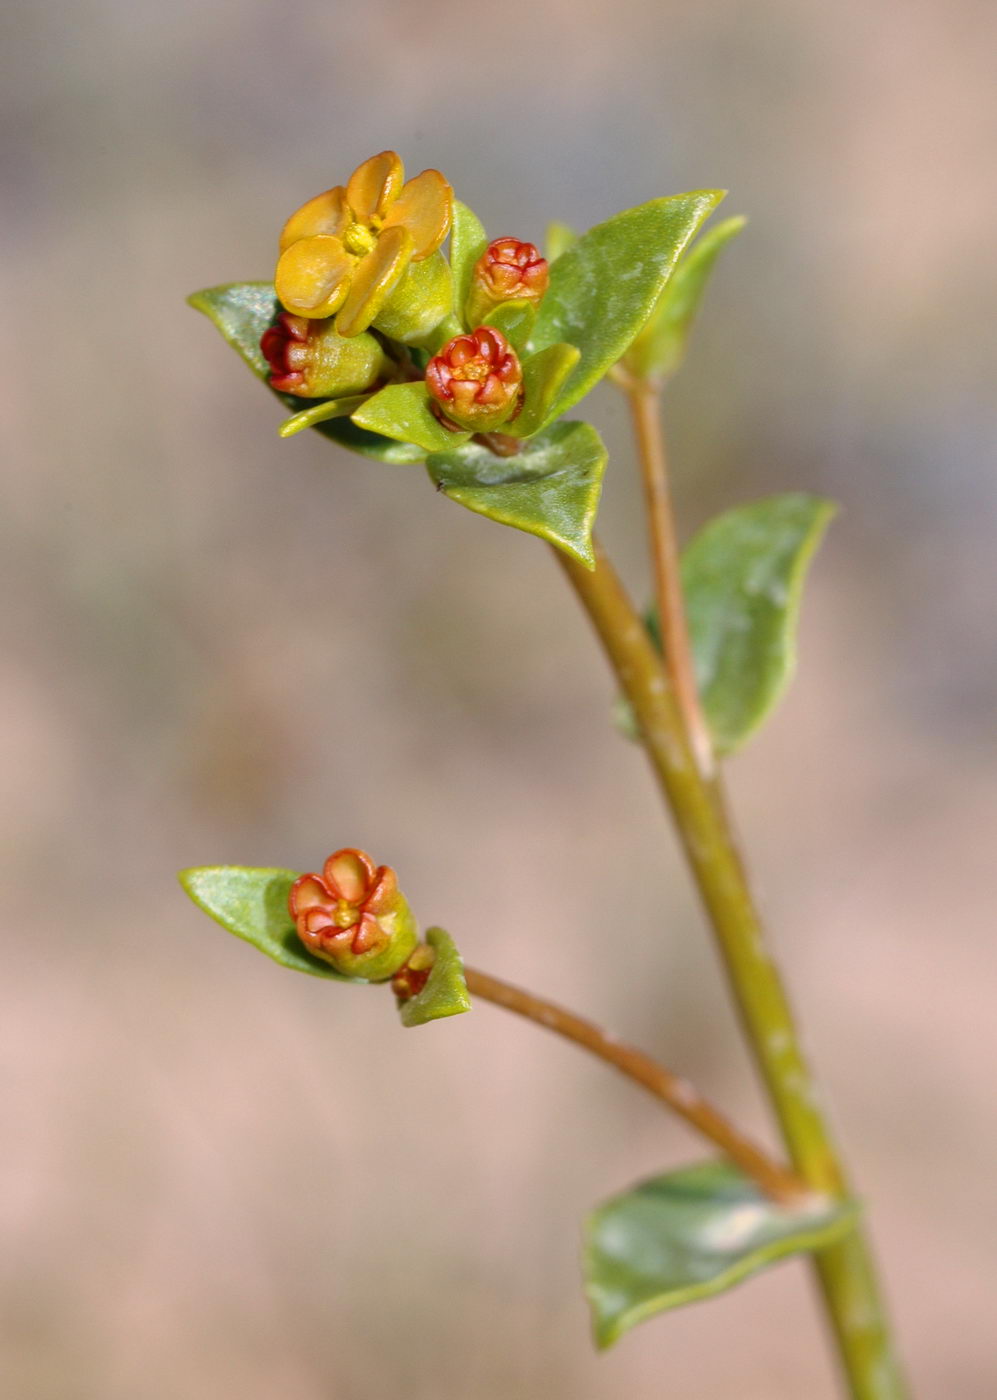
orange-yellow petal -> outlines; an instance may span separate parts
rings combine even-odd
[[[400,158],[394,151],[386,151],[368,159],[357,168],[349,179],[346,189],[346,201],[358,220],[369,221],[374,215],[382,216],[401,190],[404,178],[404,168]]]
[[[337,311],[346,299],[355,262],[346,252],[338,238],[326,234],[297,240],[283,252],[278,262],[275,275],[275,289],[279,300],[288,311],[307,318],[325,318]]]
[[[404,226],[412,236],[414,245],[413,260],[419,261],[429,256],[439,248],[450,230],[452,216],[453,190],[440,171],[429,169],[407,182],[385,217],[385,227]]]
[[[385,302],[409,265],[412,255],[412,240],[405,228],[393,227],[382,232],[374,249],[356,263],[348,295],[336,319],[335,328],[339,335],[350,337],[366,330],[378,315]]]
[[[347,207],[345,186],[337,186],[307,201],[286,222],[280,237],[280,251],[282,252],[293,243],[301,239],[319,235],[337,236],[343,232],[350,222],[349,211]]]

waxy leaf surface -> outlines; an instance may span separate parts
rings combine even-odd
[[[473,441],[451,452],[430,455],[426,464],[432,480],[446,496],[480,515],[544,538],[590,568],[594,566],[591,538],[606,461],[606,450],[595,429],[586,423],[559,423],[525,442],[520,452],[512,457],[500,457]]]
[[[544,349],[558,342],[567,342],[579,348],[581,359],[558,400],[557,413],[561,414],[582,398],[624,353],[646,322],[681,253],[723,196],[720,191],[699,191],[655,200],[616,215],[582,235],[551,264],[549,287],[541,303],[531,342],[532,350]]]
[[[452,938],[445,930],[435,927],[427,930],[425,941],[435,951],[436,957],[425,986],[417,995],[399,1004],[399,1014],[404,1027],[414,1027],[439,1019],[463,1013],[472,1009],[464,975],[462,959]]]
[[[454,288],[454,299],[456,314],[464,325],[464,310],[469,294],[474,267],[486,248],[489,241],[482,223],[470,208],[459,200],[454,203],[453,221],[451,231],[450,261]]]
[[[788,686],[795,664],[795,638],[806,569],[837,507],[825,499],[802,493],[789,493],[768,498],[729,510],[708,523],[691,542],[682,556],[682,574],[696,673],[707,719],[719,753],[736,751],[769,714]]]
[[[188,298],[189,304],[207,316],[258,377],[266,383],[269,369],[260,349],[260,339],[273,320],[279,308],[272,284],[266,281],[223,285],[198,292]],[[394,464],[405,464],[423,461],[425,450],[363,431],[348,419],[335,418],[314,424],[314,430],[338,444],[363,455]],[[317,400],[280,393],[274,395],[294,414],[316,408]]]
[[[466,442],[470,435],[465,432],[454,432],[445,428],[431,410],[428,391],[423,381],[403,384],[389,385],[367,400],[352,414],[352,421],[360,427],[403,442],[413,443],[426,452],[438,452]]]
[[[854,1204],[817,1196],[792,1208],[772,1203],[751,1180],[726,1161],[711,1161],[646,1181],[599,1206],[586,1221],[584,1256],[585,1289],[592,1310],[595,1339],[601,1349],[614,1344],[627,1330],[661,1312],[719,1294],[760,1270],[788,1256],[818,1250],[840,1239],[854,1226],[858,1210]]]
[[[311,975],[342,981],[364,981],[345,977],[328,964],[310,955],[300,942],[288,909],[288,893],[298,873],[281,869],[220,866],[187,869],[179,874],[180,883],[194,903],[231,933],[250,943],[282,966]]]
[[[662,293],[648,323],[627,354],[626,364],[633,374],[662,382],[679,368],[685,356],[688,338],[717,258],[723,247],[744,227],[746,220],[740,216],[735,216],[706,231],[680,260]]]

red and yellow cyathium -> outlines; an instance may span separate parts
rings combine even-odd
[[[450,429],[474,432],[491,432],[512,421],[523,406],[522,369],[516,353],[498,330],[489,326],[482,326],[471,332],[453,338],[427,363],[425,382],[441,422]]]
[[[325,863],[322,874],[303,874],[291,886],[288,902],[297,933],[307,950],[346,976],[377,982],[389,979],[405,966],[417,945],[417,928],[407,901],[398,888],[395,872],[388,866],[376,866],[370,856],[358,849],[346,848],[333,853]]]
[[[503,237],[490,243],[474,267],[465,313],[468,322],[473,325],[482,323],[495,306],[512,300],[523,301],[538,305],[549,285],[549,265],[533,244],[510,237]]]

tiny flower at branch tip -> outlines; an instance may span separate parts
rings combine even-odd
[[[523,400],[523,374],[518,357],[501,332],[491,326],[482,326],[469,333],[454,337],[428,362],[425,381],[436,413],[445,427],[487,434],[514,419],[521,409]]]
[[[298,934],[307,950],[346,976],[381,982],[392,977],[410,958],[417,945],[416,925],[408,904],[398,888],[395,872],[388,866],[376,866],[369,855],[355,848],[344,848],[333,853],[325,863],[322,874],[303,874],[292,884],[287,903]]]
[[[474,267],[466,309],[467,320],[472,324],[480,324],[495,306],[511,300],[528,301],[536,307],[549,286],[549,265],[533,244],[508,236],[491,242]]]
[[[345,336],[357,335],[373,323],[412,263],[420,263],[437,251],[449,232],[452,217],[453,191],[441,172],[429,169],[405,183],[402,161],[395,152],[385,151],[360,164],[345,186],[336,186],[308,201],[292,215],[283,228],[274,285],[279,299],[287,310],[302,317],[322,319],[336,314],[336,331]]]

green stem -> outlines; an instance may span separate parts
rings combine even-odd
[[[795,1168],[811,1188],[838,1197],[848,1190],[843,1170],[818,1102],[814,1081],[802,1053],[794,1021],[778,971],[765,946],[764,933],[738,849],[720,802],[701,772],[687,734],[681,710],[648,633],[605,553],[595,544],[596,566],[590,571],[561,552],[554,552],[595,628],[620,685],[632,707],[647,754],[673,814],[687,858],[712,925],[738,1010],[756,1063],[765,1084]],[[870,1253],[860,1228],[815,1257],[826,1306],[853,1400],[902,1400],[908,1393],[891,1348],[885,1314],[878,1293]]]

